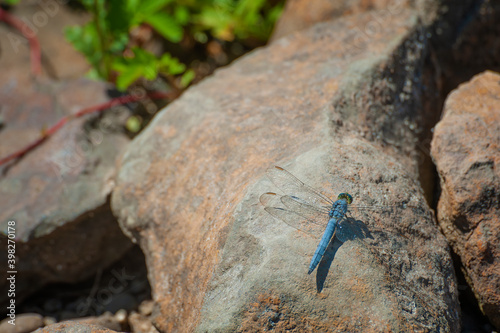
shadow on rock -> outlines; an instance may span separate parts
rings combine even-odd
[[[332,263],[338,250],[343,244],[344,242],[358,239],[361,240],[368,238],[373,239],[373,237],[365,223],[360,220],[356,220],[351,217],[347,217],[339,223],[338,229],[357,230],[353,233],[344,232],[343,235],[351,235],[351,237],[341,242],[336,235],[331,240],[318,266],[316,278],[316,285],[318,293],[322,291]]]

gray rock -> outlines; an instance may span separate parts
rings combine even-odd
[[[123,114],[109,113],[101,118],[90,116],[70,120],[62,129],[21,158],[0,167],[0,247],[7,250],[7,233],[16,240],[16,265],[10,270],[17,270],[16,289],[16,301],[20,302],[30,293],[51,282],[74,282],[89,277],[99,268],[107,266],[118,258],[131,246],[131,242],[123,235],[110,211],[108,197],[114,185],[115,163],[121,151],[130,140],[121,132],[106,126],[109,115],[118,118]],[[44,130],[54,125],[63,117],[72,115],[84,108],[108,101],[107,91],[110,85],[84,79],[53,81],[44,76],[34,79],[29,71],[29,53],[22,44],[13,43],[11,38],[18,38],[5,26],[1,26],[0,42],[8,48],[2,55],[0,98],[2,105],[3,126],[0,132],[0,158],[18,151],[42,136]],[[49,20],[40,41],[44,48],[44,60],[59,61],[63,57],[76,52],[64,40],[60,26],[65,21],[61,16],[56,20]],[[66,77],[75,75],[75,68],[86,69],[85,58],[73,56],[68,63],[70,68],[58,68],[57,74]],[[20,17],[31,17],[35,14],[44,15],[46,6],[20,6],[15,10],[24,9]],[[0,305],[5,306],[7,299],[6,269],[0,272]],[[59,15],[67,15],[65,9],[56,2],[50,2]],[[6,256],[1,256],[0,267],[6,267]],[[14,221],[15,225],[9,227],[9,221]],[[15,44],[19,48],[10,50]]]

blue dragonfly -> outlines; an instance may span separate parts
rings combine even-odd
[[[315,189],[307,185],[281,167],[276,166],[267,170],[267,175],[274,184],[285,193],[285,195],[269,192],[260,195],[260,201],[268,213],[297,229],[315,237],[323,233],[322,237],[310,263],[308,274],[311,274],[319,263],[325,252],[330,241],[335,237],[343,243],[349,240],[373,238],[365,224],[346,216],[353,200],[352,196],[347,193],[339,194],[336,201],[330,199]]]

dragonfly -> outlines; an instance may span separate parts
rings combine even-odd
[[[308,274],[311,274],[320,262],[331,240],[335,237],[343,243],[349,240],[372,238],[370,232],[364,223],[360,221],[354,221],[346,216],[353,201],[352,196],[348,193],[340,193],[335,202],[316,189],[307,185],[281,167],[277,166],[267,169],[267,175],[274,184],[286,194],[284,196],[270,191],[260,196],[260,201],[266,211],[271,215],[281,220],[294,228],[314,236],[323,234],[309,265]]]

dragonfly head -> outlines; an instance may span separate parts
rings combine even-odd
[[[344,200],[349,204],[351,204],[353,200],[352,196],[350,194],[346,193],[341,193],[339,194],[337,199],[340,200]]]

